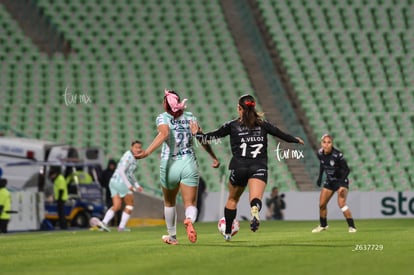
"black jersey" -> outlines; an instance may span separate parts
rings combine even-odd
[[[324,171],[327,177],[327,182],[333,182],[341,184],[345,183],[346,185],[348,182],[348,177],[350,170],[345,159],[343,155],[340,151],[333,147],[331,153],[327,155],[324,154],[323,149],[320,149],[317,154],[318,158],[320,161],[320,166],[319,181],[321,178]]]
[[[299,143],[298,139],[290,135],[283,132],[278,128],[265,120],[258,126],[251,129],[241,124],[240,119],[235,119],[224,124],[216,130],[205,134],[197,134],[197,138],[205,141],[209,141],[230,135],[230,140],[232,155],[232,159],[229,165],[229,169],[233,169],[241,165],[248,165],[253,163],[257,164],[261,163],[267,167],[267,134],[277,137],[289,143]]]

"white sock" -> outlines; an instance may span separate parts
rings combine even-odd
[[[129,214],[125,212],[122,213],[121,221],[119,225],[119,228],[125,228],[128,221],[130,217],[130,214]]]
[[[114,217],[115,213],[112,208],[112,207],[109,209],[108,209],[102,222],[107,225],[112,219]]]
[[[177,218],[176,211],[176,207],[174,206],[172,207],[164,207],[164,212],[165,220],[167,228],[167,231],[170,236],[175,236],[176,234],[176,222]]]
[[[198,211],[198,209],[194,206],[190,206],[185,209],[185,216],[186,218],[190,218],[192,223],[194,223],[196,219]]]

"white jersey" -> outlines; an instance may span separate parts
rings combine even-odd
[[[190,127],[190,121],[197,121],[196,117],[190,112],[185,112],[175,120],[173,116],[166,112],[164,112],[157,117],[156,121],[157,127],[163,124],[167,124],[170,128],[168,139],[164,142],[162,146],[161,159],[165,160],[170,159],[176,160],[188,158],[188,157],[195,158],[195,155],[193,149],[193,138]]]
[[[137,165],[137,161],[130,150],[128,150],[128,151],[124,153],[121,159],[118,164],[116,169],[111,179],[112,180],[118,182],[122,182],[129,187],[129,186],[134,185],[137,181],[135,176],[134,173],[136,169]]]

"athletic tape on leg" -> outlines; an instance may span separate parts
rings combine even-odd
[[[126,205],[125,208],[131,210],[131,212],[134,208],[134,207],[130,205]]]
[[[346,205],[340,209],[342,210],[340,211],[344,212],[348,210],[350,208]]]

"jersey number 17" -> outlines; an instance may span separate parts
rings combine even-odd
[[[263,144],[253,144],[255,145],[250,145],[249,147],[254,148],[256,149],[250,152],[250,153],[252,156],[252,158],[256,158],[259,153],[260,155]],[[247,148],[248,146],[247,143],[242,143],[240,146],[240,147],[242,150],[242,156],[245,157],[246,157],[247,152]]]

